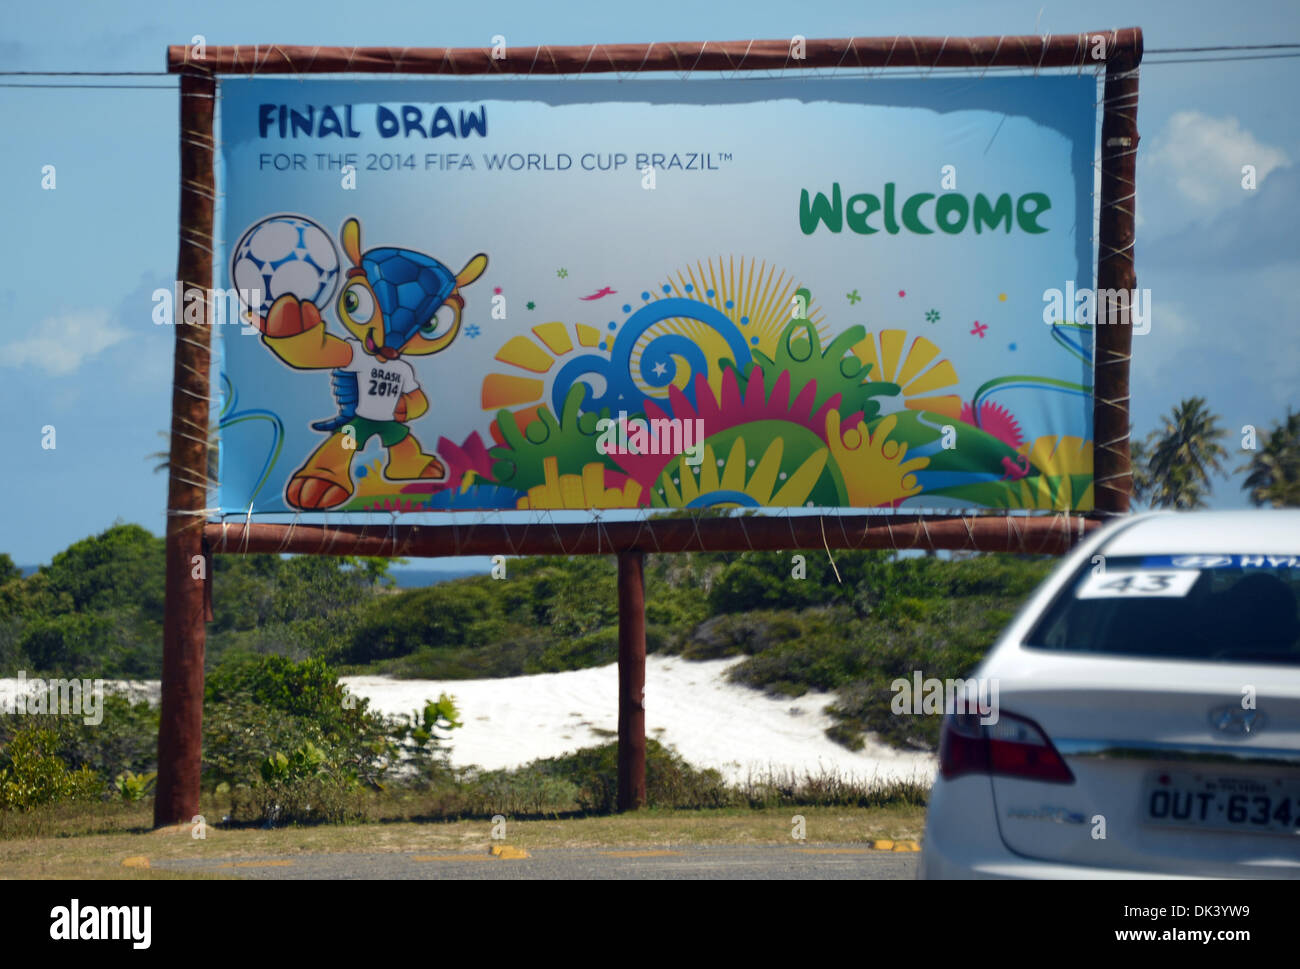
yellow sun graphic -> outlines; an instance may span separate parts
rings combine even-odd
[[[653,299],[687,298],[708,304],[737,324],[748,347],[775,357],[779,336],[800,308],[824,341],[830,336],[823,311],[812,301],[806,306],[797,305],[796,292],[802,285],[796,278],[766,263],[733,255],[709,260],[670,274]],[[726,340],[703,321],[677,317],[653,325],[639,338],[631,353],[632,378],[643,393],[663,397],[666,390],[652,387],[641,378],[640,358],[653,339],[669,333],[684,335],[700,348],[709,365],[709,384],[716,394],[721,391],[721,361],[734,359]],[[674,357],[678,367],[672,384],[682,389],[693,377],[684,359]],[[801,332],[794,339],[808,339]]]
[[[935,394],[939,391],[958,385],[958,376],[951,362],[945,359],[934,362],[941,350],[925,337],[916,337],[908,347],[905,330],[883,330],[876,334],[870,334],[850,349],[865,364],[872,365],[868,379],[899,384],[907,408],[933,412],[956,419],[960,417],[963,405],[958,394]]]
[[[650,299],[686,298],[707,304],[733,321],[742,333],[747,347],[774,357],[780,335],[796,312],[801,310],[824,341],[830,337],[824,314],[814,301],[805,306],[795,299],[801,284],[796,278],[761,260],[732,256],[710,259],[671,274]],[[510,410],[521,430],[535,420],[546,399],[548,378],[564,355],[580,350],[609,353],[613,336],[590,324],[551,321],[532,327],[530,335],[515,335],[503,345],[494,358],[513,369],[484,376],[481,392],[481,407],[486,411]],[[648,396],[665,400],[668,388],[649,385],[641,376],[641,357],[653,339],[669,334],[683,335],[699,347],[709,365],[709,382],[715,394],[721,393],[722,360],[734,360],[731,348],[723,337],[700,320],[674,316],[652,326],[643,333],[629,355],[633,380],[640,391]],[[672,384],[682,390],[694,376],[686,360],[674,355],[677,366]],[[802,330],[793,339],[808,339]]]
[[[578,348],[601,350],[602,334],[597,328],[586,324],[574,324],[571,331],[566,323],[551,321],[536,326],[531,329],[532,337],[517,335],[508,340],[495,355],[495,359],[534,376],[527,376],[511,373],[490,373],[484,377],[481,392],[481,406],[484,411],[495,412],[504,409],[511,410],[521,431],[536,418],[538,409],[543,405],[546,391],[545,376],[556,366],[557,358]]]

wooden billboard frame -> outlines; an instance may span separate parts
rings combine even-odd
[[[1132,481],[1129,451],[1129,366],[1132,330],[1123,325],[1096,326],[1094,362],[1094,511],[1086,516],[948,515],[811,515],[767,517],[655,518],[641,521],[550,524],[344,526],[209,522],[206,504],[212,306],[205,300],[201,322],[176,327],[166,542],[166,602],[155,826],[189,822],[199,813],[205,626],[210,617],[210,555],[262,552],[344,555],[616,554],[619,568],[619,808],[633,809],[645,803],[644,683],[645,669],[643,553],[837,548],[955,549],[1062,554],[1109,517],[1128,513]],[[343,73],[474,76],[774,70],[833,68],[1087,69],[1105,63],[1097,288],[1110,292],[1136,289],[1133,253],[1138,81],[1143,42],[1140,27],[1062,35],[804,39],[801,58],[790,40],[508,48],[501,57],[491,48],[359,48],[270,45],[208,46],[200,54],[187,44],[168,47],[167,70],[180,76],[180,201],[178,275],[183,290],[212,291],[215,158],[214,112],[219,76]]]

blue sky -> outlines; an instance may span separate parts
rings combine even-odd
[[[161,85],[161,89],[56,90],[0,86],[0,265],[0,454],[0,548],[21,563],[46,562],[57,550],[120,519],[163,532],[166,481],[149,460],[169,422],[172,334],[151,324],[152,290],[171,285],[175,274],[178,192],[176,92],[170,77],[118,78],[118,83]],[[1140,287],[1152,290],[1152,332],[1134,339],[1132,412],[1141,435],[1184,396],[1205,395],[1238,441],[1243,424],[1266,428],[1300,402],[1300,340],[1296,336],[1296,295],[1300,290],[1300,113],[1295,110],[1300,59],[1144,66],[1141,81],[1137,264]],[[843,36],[1065,33],[1137,25],[1144,29],[1147,48],[1300,42],[1300,6],[1292,2],[1092,2],[880,3],[662,2],[651,5],[496,3],[259,3],[48,2],[10,7],[0,27],[0,65],[8,71],[161,71],[167,46],[201,33],[209,44],[264,43],[487,46],[498,33],[511,45]],[[1244,507],[1239,476],[1216,483],[1215,506]],[[1241,187],[1241,165],[1254,164],[1261,179],[1253,193]],[[56,165],[56,190],[40,187],[44,165]],[[40,446],[45,425],[56,428],[55,449]],[[8,77],[4,82],[44,82],[48,79]]]

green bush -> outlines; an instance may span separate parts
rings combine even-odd
[[[366,794],[353,780],[328,774],[321,774],[233,787],[231,794],[231,820],[237,824],[259,824],[266,826],[288,824],[341,823],[363,819],[366,814]]]
[[[509,817],[549,815],[553,816],[577,809],[581,794],[578,786],[568,779],[550,774],[531,765],[514,771],[493,771],[472,775],[466,785],[467,794],[466,805],[470,814],[481,815],[503,814]]]
[[[102,797],[104,790],[103,779],[84,766],[73,771],[54,751],[58,744],[58,737],[53,731],[35,728],[19,730],[0,752],[0,811],[27,811],[40,806],[67,801],[86,801]]]
[[[213,787],[223,783],[232,787],[260,780],[262,763],[277,751],[296,750],[310,743],[320,746],[328,743],[317,725],[308,720],[291,716],[281,710],[265,707],[249,696],[235,696],[218,703],[209,702],[205,707],[204,717],[203,772],[205,783]]]
[[[99,724],[86,724],[83,717],[52,714],[0,714],[0,748],[8,747],[23,732],[40,731],[49,741],[48,752],[70,767],[87,769],[102,778],[117,778],[125,775],[146,776],[156,769],[158,730],[158,711],[143,700],[133,704],[126,696],[106,690],[101,708],[102,718]]]
[[[709,808],[728,806],[734,799],[718,771],[711,769],[695,769],[675,752],[650,738],[647,742],[646,764],[647,802],[649,806],[672,808]],[[577,789],[575,800],[581,810],[596,813],[610,813],[617,807],[617,744],[611,743],[600,747],[588,748],[561,757],[536,760],[529,767],[540,774],[566,781]]]
[[[102,720],[98,725],[87,725],[81,717],[49,716],[46,721],[59,737],[58,755],[70,764],[83,765],[106,777],[114,777],[128,771],[144,775],[156,769],[158,738],[158,709],[144,700],[133,703],[124,695],[107,691],[103,697]]]
[[[460,580],[381,598],[371,604],[352,632],[351,640],[344,657],[347,662],[360,663],[406,655],[422,648],[469,647],[485,645],[496,628],[490,621],[498,609],[491,587],[474,580]]]
[[[375,729],[377,721],[368,711],[368,700],[350,695],[338,681],[337,673],[322,660],[310,658],[299,663],[281,655],[246,656],[238,655],[230,657],[207,675],[205,689],[205,704],[218,705],[236,697],[244,697],[263,707],[305,720],[318,728],[322,736],[333,741],[354,737]]]

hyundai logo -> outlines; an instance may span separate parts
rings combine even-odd
[[[1171,565],[1182,568],[1213,569],[1231,566],[1233,560],[1231,556],[1225,555],[1191,555],[1171,558]]]
[[[1262,730],[1267,720],[1263,712],[1251,709],[1244,709],[1235,703],[1213,708],[1209,713],[1208,718],[1211,725],[1219,733],[1237,737],[1253,736]]]

